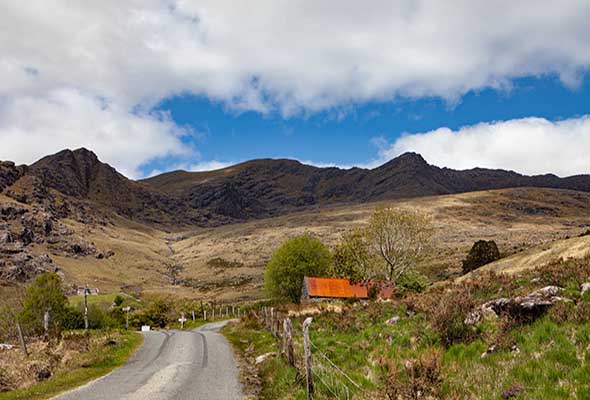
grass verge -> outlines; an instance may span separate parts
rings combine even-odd
[[[65,391],[78,387],[92,380],[100,377],[123,365],[134,352],[143,342],[143,336],[135,332],[123,332],[119,341],[114,345],[103,348],[101,354],[97,355],[94,361],[87,365],[77,367],[73,369],[63,369],[58,372],[48,380],[34,385],[25,389],[14,390],[0,394],[0,400],[36,400],[47,399]]]

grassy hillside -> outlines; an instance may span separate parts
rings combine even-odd
[[[518,254],[519,263],[525,263],[527,250],[546,247],[567,237],[575,237],[590,227],[590,194],[563,190],[521,188],[470,193],[355,205],[324,207],[274,218],[251,221],[246,223],[185,231],[169,232],[155,226],[148,226],[117,217],[104,224],[78,222],[70,220],[62,221],[76,236],[95,246],[98,253],[113,252],[112,256],[99,259],[95,255],[73,255],[57,251],[45,244],[33,244],[28,246],[35,255],[49,254],[64,274],[68,284],[97,286],[103,293],[132,292],[173,294],[178,296],[229,301],[260,299],[263,269],[271,254],[284,240],[304,232],[310,232],[329,245],[336,243],[345,231],[364,224],[376,207],[382,205],[417,209],[432,216],[436,227],[436,257],[427,261],[419,268],[434,281],[459,275],[462,261],[474,241],[481,239],[495,240],[504,256]],[[508,268],[516,259],[507,259],[496,264],[501,269]],[[568,254],[565,249],[554,254]],[[586,238],[579,241],[583,249]],[[567,248],[572,242],[563,242]],[[550,259],[554,252],[544,258]]]
[[[264,353],[280,351],[280,340],[276,341],[254,316],[227,327],[225,332],[243,358],[257,374],[259,380],[248,380],[250,391],[264,399],[305,399],[301,360],[302,351],[301,324],[305,316],[313,316],[311,330],[312,351],[317,399],[344,398],[347,389],[355,399],[420,399],[425,398],[476,399],[590,399],[590,292],[580,297],[580,284],[590,280],[590,257],[582,260],[556,263],[515,276],[489,274],[478,280],[438,286],[422,294],[409,295],[387,302],[323,305],[297,309],[290,307],[281,310],[283,316],[290,313],[295,329],[295,352],[299,362],[297,369],[288,367],[283,357],[277,356],[254,366],[254,358]],[[530,318],[509,314],[486,318],[476,325],[466,325],[465,320],[469,312],[487,300],[525,294],[547,285],[557,285],[566,289],[563,295],[572,301],[557,303],[544,314]],[[356,387],[328,364],[324,357],[328,358],[361,387]],[[400,317],[398,322],[388,326],[385,321],[395,316]]]

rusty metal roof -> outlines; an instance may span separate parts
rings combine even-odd
[[[379,296],[383,298],[389,298],[393,292],[393,284],[376,284],[371,283],[365,284],[351,284],[349,279],[327,278],[305,277],[305,281],[307,285],[309,297],[342,298],[368,298],[368,287],[375,285],[379,286]]]

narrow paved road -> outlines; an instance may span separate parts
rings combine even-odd
[[[145,339],[144,344],[126,365],[106,376],[87,385],[54,398],[54,400],[187,400],[227,400],[242,399],[241,389],[238,379],[238,371],[231,348],[224,337],[216,331],[225,324],[219,322],[205,325],[193,331],[165,331],[144,333]]]

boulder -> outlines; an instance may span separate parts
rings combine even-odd
[[[590,282],[586,282],[581,285],[581,294],[584,295],[589,289],[590,291]]]

